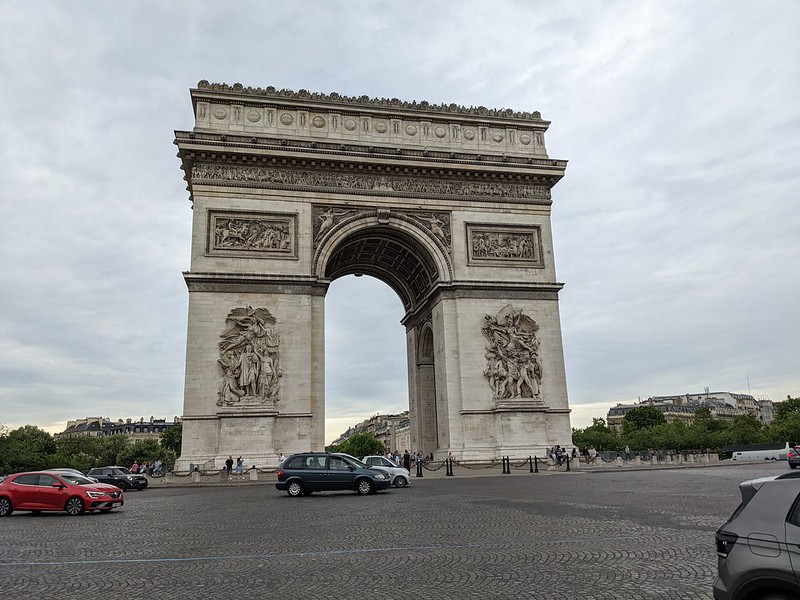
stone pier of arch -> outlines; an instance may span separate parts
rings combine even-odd
[[[245,456],[247,464],[274,468],[281,454],[323,449],[325,413],[324,300],[330,282],[348,274],[368,274],[392,286],[403,303],[407,345],[409,407],[414,450],[440,458],[451,453],[460,460],[488,460],[504,456],[543,454],[554,444],[570,445],[571,434],[558,300],[562,284],[556,278],[551,227],[552,188],[564,175],[566,161],[548,158],[544,138],[549,124],[540,114],[381,99],[202,83],[190,92],[196,122],[190,131],[177,131],[175,139],[193,209],[190,270],[184,273],[189,299],[182,452],[175,469],[187,470],[196,465],[220,468],[228,457]]]

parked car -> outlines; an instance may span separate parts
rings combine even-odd
[[[385,457],[377,455],[372,455],[363,457],[362,462],[369,466],[379,468],[389,473],[391,477],[391,484],[399,488],[405,487],[410,481],[410,474],[408,470],[398,465],[389,459]]]
[[[745,600],[754,599],[789,600],[800,598],[800,473],[786,473],[782,475],[745,481],[739,485],[742,501],[730,518],[716,531],[716,545],[718,557],[718,576],[713,586],[714,600]]]
[[[796,446],[791,448],[787,454],[787,458],[790,469],[796,469],[800,463],[800,447]]]
[[[90,477],[96,478],[99,482],[111,484],[116,486],[124,491],[131,489],[142,490],[148,487],[148,479],[143,475],[132,473],[128,468],[117,466],[106,466],[108,467],[91,468],[87,474]]]
[[[85,477],[95,482],[99,481],[95,478],[86,476],[84,473],[76,469],[70,468],[55,468],[53,469],[48,469],[48,471],[52,472],[70,474],[77,475]]]
[[[277,476],[276,489],[287,492],[291,496],[309,495],[314,492],[323,491],[352,490],[360,494],[371,494],[389,488],[391,481],[390,475],[384,471],[370,468],[347,455],[335,453],[316,452],[296,454],[289,457],[278,470]]]
[[[105,513],[124,504],[124,493],[116,486],[95,482],[82,475],[69,474],[50,471],[14,473],[0,483],[0,517],[10,516],[14,511],[29,511],[36,513],[47,511],[66,512],[70,515],[80,515],[87,511],[98,511]]]

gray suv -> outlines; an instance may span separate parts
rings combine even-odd
[[[716,531],[716,546],[718,557],[718,576],[713,586],[714,600],[800,600],[800,472],[745,481],[739,485],[742,501],[729,519]]]

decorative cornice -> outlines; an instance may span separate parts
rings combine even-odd
[[[432,104],[426,101],[403,101],[396,98],[374,98],[364,95],[358,97],[344,95],[334,92],[328,94],[308,91],[303,89],[296,91],[285,89],[279,90],[272,86],[264,88],[247,86],[237,83],[230,85],[223,83],[210,83],[206,80],[200,80],[197,85],[197,90],[241,94],[256,95],[262,97],[289,100],[302,100],[340,105],[345,104],[353,105],[354,108],[361,107],[388,109],[398,109],[456,115],[521,119],[544,125],[550,124],[541,118],[539,111],[518,111],[508,108],[493,109],[482,106],[473,106],[467,107],[451,103]]]
[[[294,276],[276,276],[242,273],[183,272],[183,276],[189,292],[221,292],[254,293],[305,294],[316,296],[322,296],[326,294],[329,282],[306,277]]]

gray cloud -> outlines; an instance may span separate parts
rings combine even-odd
[[[800,220],[797,205],[800,115],[799,4],[720,1],[697,3],[406,2],[401,4],[360,2],[247,3],[145,2],[109,7],[104,2],[0,4],[4,33],[0,43],[0,204],[3,215],[0,330],[0,424],[33,423],[59,429],[67,419],[89,415],[170,417],[182,411],[187,295],[180,273],[189,267],[191,211],[172,141],[174,130],[192,126],[188,88],[203,80],[541,111],[552,124],[547,140],[551,157],[570,159],[566,178],[554,189],[553,227],[559,279],[567,284],[560,301],[570,397],[580,421],[605,414],[605,404],[648,395],[715,389],[747,391],[777,399],[800,393],[798,338],[800,331]],[[336,420],[407,408],[406,358],[400,304],[390,289],[365,278],[335,281],[327,298],[327,413]]]

